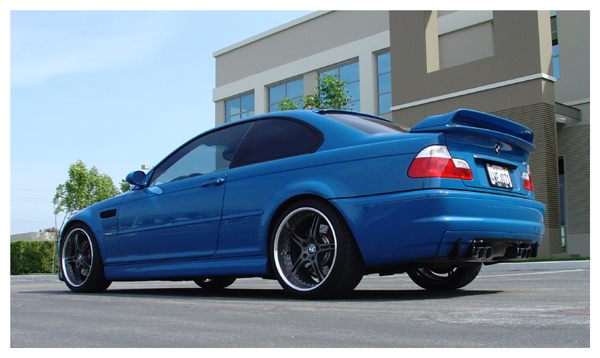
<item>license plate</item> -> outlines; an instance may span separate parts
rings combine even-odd
[[[490,184],[493,186],[504,188],[512,189],[513,187],[509,171],[507,168],[495,165],[490,164],[486,164],[486,167]]]

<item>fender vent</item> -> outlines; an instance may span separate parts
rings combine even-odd
[[[103,219],[104,219],[116,216],[117,209],[112,209],[111,210],[105,211],[100,213],[100,217]]]

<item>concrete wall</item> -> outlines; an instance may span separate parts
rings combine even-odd
[[[546,233],[539,254],[545,257],[561,253],[560,238],[560,217],[556,127],[554,111],[554,80],[552,76],[550,12],[546,11],[520,11],[468,12],[438,14],[434,11],[391,11],[390,24],[393,101],[392,112],[394,121],[410,127],[431,115],[450,112],[458,108],[468,108],[495,114],[525,125],[534,130],[537,150],[530,156],[536,199],[546,204],[547,212],[545,221]],[[457,17],[455,24],[462,23],[464,27],[453,25],[450,33],[445,32],[448,26],[441,21],[449,17]],[[483,49],[475,50],[470,48],[487,39],[488,43]],[[436,68],[434,54],[436,40],[440,62]],[[437,20],[437,40],[431,28],[435,26]],[[443,36],[453,36],[446,45]],[[444,51],[453,54],[444,61]],[[474,19],[470,24],[466,19],[470,17]]]

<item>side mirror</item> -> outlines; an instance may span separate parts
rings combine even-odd
[[[146,174],[142,171],[135,171],[128,174],[125,179],[129,184],[143,187],[145,185],[146,181]]]

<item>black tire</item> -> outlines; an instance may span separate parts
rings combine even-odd
[[[310,299],[320,299],[340,297],[348,294],[358,285],[364,274],[364,264],[357,246],[349,228],[343,218],[336,209],[324,201],[313,199],[307,199],[295,203],[286,209],[279,218],[273,232],[270,249],[270,259],[273,271],[280,284],[286,292],[297,298]]]
[[[89,228],[85,224],[77,223],[70,227],[63,241],[60,253],[60,263],[62,274],[66,284],[71,291],[79,293],[96,293],[103,292],[110,286],[111,281],[105,279],[102,257],[95,237]]]
[[[214,290],[223,289],[231,285],[236,281],[236,277],[217,277],[213,278],[204,278],[193,280],[197,285],[204,289]]]
[[[407,272],[411,279],[419,286],[428,290],[444,291],[445,290],[453,290],[461,288],[472,282],[477,276],[481,269],[481,264],[471,267],[453,267],[445,269],[441,269],[421,268],[413,266],[410,267]]]

